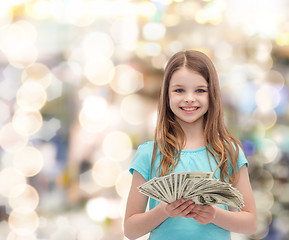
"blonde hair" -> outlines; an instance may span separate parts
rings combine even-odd
[[[155,173],[163,176],[173,172],[179,161],[181,152],[186,140],[184,132],[178,122],[174,120],[174,115],[170,108],[169,101],[169,96],[168,92],[170,80],[174,72],[184,67],[200,74],[208,82],[209,104],[208,110],[204,117],[204,139],[208,157],[212,155],[217,165],[217,169],[220,169],[220,173],[221,181],[229,180],[232,184],[236,177],[236,169],[239,152],[239,146],[243,149],[239,140],[230,133],[225,126],[223,116],[223,111],[218,76],[214,66],[210,59],[204,54],[198,51],[190,50],[179,52],[172,56],[166,66],[164,73],[164,77],[158,107],[158,118],[155,133],[154,146],[151,167],[151,173],[155,161],[158,149],[161,155],[160,164]],[[230,172],[230,166],[233,171]]]

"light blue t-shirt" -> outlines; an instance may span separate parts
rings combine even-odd
[[[229,231],[223,229],[211,223],[204,225],[201,224],[192,218],[176,217],[169,217],[150,233],[149,240],[195,240],[227,240],[231,239],[231,235]],[[198,170],[209,172],[216,170],[217,165],[214,159],[210,155],[211,168],[208,159],[206,149],[205,147],[195,150],[182,150],[180,160],[174,171],[175,172],[180,172]],[[152,171],[152,176],[150,179],[150,172],[153,148],[154,143],[152,141],[141,144],[138,148],[135,156],[132,162],[130,170],[131,174],[135,170],[139,172],[147,181],[154,177],[156,170],[160,163],[160,154],[158,153]],[[238,162],[238,169],[240,169],[244,164],[249,165],[243,151],[240,148]],[[149,203],[149,209],[153,208],[161,202],[150,198]],[[220,179],[220,170],[218,169],[215,174],[215,177]],[[219,205],[219,207],[228,210],[227,206]]]

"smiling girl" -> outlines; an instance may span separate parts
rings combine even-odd
[[[139,147],[131,165],[130,171],[133,175],[131,187],[128,198],[124,224],[124,233],[130,239],[134,239],[144,235],[150,233],[149,239],[193,239],[226,240],[231,239],[230,232],[236,232],[249,235],[255,233],[257,226],[257,220],[255,203],[248,174],[248,163],[241,144],[227,129],[224,123],[219,84],[217,74],[212,62],[205,54],[197,51],[190,50],[176,53],[169,61],[165,69],[158,110],[158,118],[154,141],[143,143]],[[138,192],[137,187],[156,176],[164,176],[174,172],[192,171],[193,170],[212,171],[217,179],[232,183],[242,194],[245,205],[240,212],[234,212],[226,206],[222,205],[212,206],[203,206],[194,204],[191,200],[179,199],[171,204],[161,203]],[[145,210],[149,199],[149,211]]]

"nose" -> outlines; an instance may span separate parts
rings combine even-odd
[[[194,102],[196,100],[195,95],[192,93],[187,93],[185,96],[185,100],[184,98],[185,102],[189,103],[192,102]]]

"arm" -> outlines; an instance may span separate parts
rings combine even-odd
[[[257,218],[256,207],[254,198],[249,178],[247,166],[243,165],[238,172],[238,180],[235,187],[239,190],[243,197],[245,205],[240,212],[234,212],[226,211],[220,208],[216,208],[216,214],[215,219],[211,222],[218,226],[233,232],[236,232],[245,234],[250,235],[256,232],[257,228]]]
[[[211,222],[220,227],[227,230],[232,232],[236,232],[245,234],[250,235],[256,232],[257,228],[257,218],[255,202],[249,179],[247,167],[243,165],[238,172],[238,180],[235,186],[240,192],[243,196],[243,198],[245,205],[240,212],[233,212],[222,209],[216,206],[202,206],[196,205],[191,212],[185,217],[192,217],[196,219],[199,223],[205,224]]]
[[[191,211],[193,206],[192,201],[185,201],[183,198],[170,204],[160,203],[154,208],[149,211],[145,212],[147,204],[148,198],[143,194],[138,191],[137,187],[146,182],[146,181],[140,173],[134,170],[133,174],[132,183],[130,191],[128,197],[125,216],[124,221],[124,233],[127,238],[131,239],[137,238],[146,234],[150,232],[154,229],[169,217],[185,216]]]

